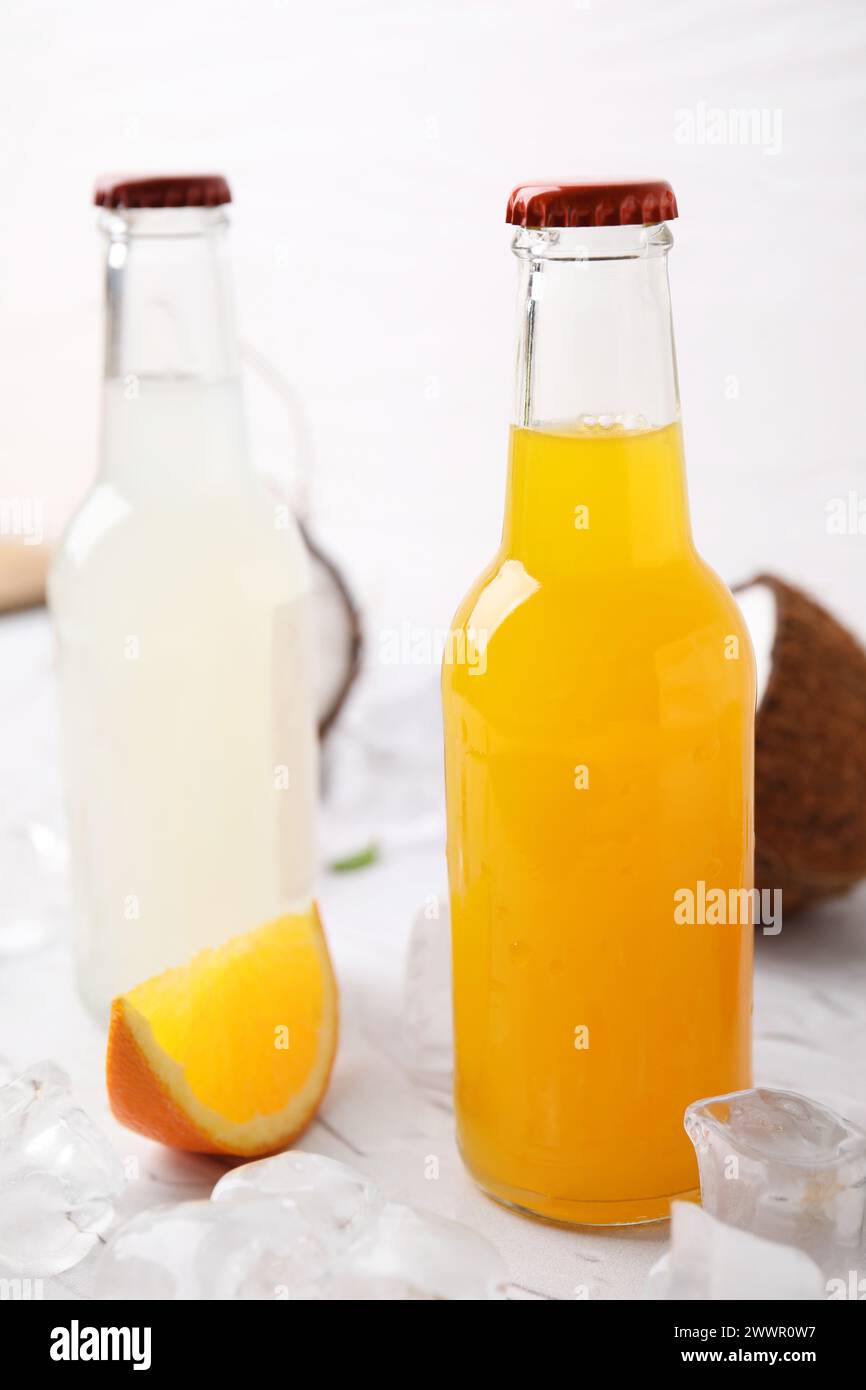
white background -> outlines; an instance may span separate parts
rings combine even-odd
[[[729,581],[765,567],[800,580],[863,632],[866,537],[827,535],[826,505],[854,488],[866,505],[866,447],[863,435],[866,193],[866,5],[856,0],[570,0],[462,4],[417,0],[299,5],[290,0],[188,0],[184,4],[5,0],[2,23],[3,163],[0,452],[3,495],[41,500],[55,529],[84,489],[95,467],[101,290],[90,186],[99,171],[216,168],[229,175],[236,197],[232,243],[243,337],[281,369],[300,395],[314,442],[313,515],[321,538],[347,567],[364,603],[375,656],[382,624],[442,625],[499,537],[513,358],[514,265],[503,217],[511,185],[534,178],[662,176],[673,182],[681,207],[671,268],[694,523],[701,550]],[[682,142],[682,114],[754,109],[781,125],[781,148]],[[250,393],[261,467],[284,467],[288,436],[280,410],[260,387]]]

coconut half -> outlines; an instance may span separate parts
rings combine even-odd
[[[858,641],[820,605],[796,588],[771,575],[761,575],[734,590],[755,647],[758,675],[755,759],[756,826],[756,886],[782,890],[786,916],[812,902],[848,891],[866,876],[866,653]]]
[[[312,595],[314,657],[314,699],[320,737],[324,737],[336,719],[359,672],[362,652],[362,632],[359,614],[347,584],[337,566],[312,538],[306,523],[299,522],[300,528],[310,554],[313,572]]]

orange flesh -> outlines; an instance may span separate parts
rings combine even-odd
[[[326,1088],[336,1046],[337,1024],[336,988],[321,927],[315,914],[285,917],[196,956],[191,962],[137,986],[113,1002],[107,1061],[108,1088],[113,1112],[126,1125],[172,1146],[206,1152],[261,1153],[284,1147],[309,1123]]]

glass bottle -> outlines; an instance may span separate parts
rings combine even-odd
[[[87,1004],[104,1018],[113,995],[192,955],[310,902],[315,866],[316,743],[311,692],[308,558],[293,517],[270,497],[250,467],[226,251],[228,186],[216,175],[103,182],[96,191],[106,255],[105,365],[98,477],[63,535],[50,574],[49,599],[55,625],[80,989]]]
[[[458,1138],[467,1167],[486,1192],[522,1210],[564,1222],[616,1224],[662,1218],[673,1198],[697,1194],[695,1155],[683,1129],[683,1109],[696,1098],[750,1086],[751,928],[754,671],[748,634],[729,591],[696,553],[689,524],[667,270],[675,203],[668,184],[530,186],[515,191],[508,208],[520,274],[516,397],[501,548],[458,608],[443,666],[449,871],[452,924]],[[741,920],[721,923],[707,904],[720,889]]]

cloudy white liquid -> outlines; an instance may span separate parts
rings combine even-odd
[[[58,672],[76,917],[76,943],[80,986],[89,1005],[103,1015],[113,994],[309,900],[313,889],[316,747],[311,692],[308,558],[296,527],[247,469],[239,386],[178,381],[108,382],[105,386],[102,475],[64,536],[53,568],[49,592],[58,638]]]

